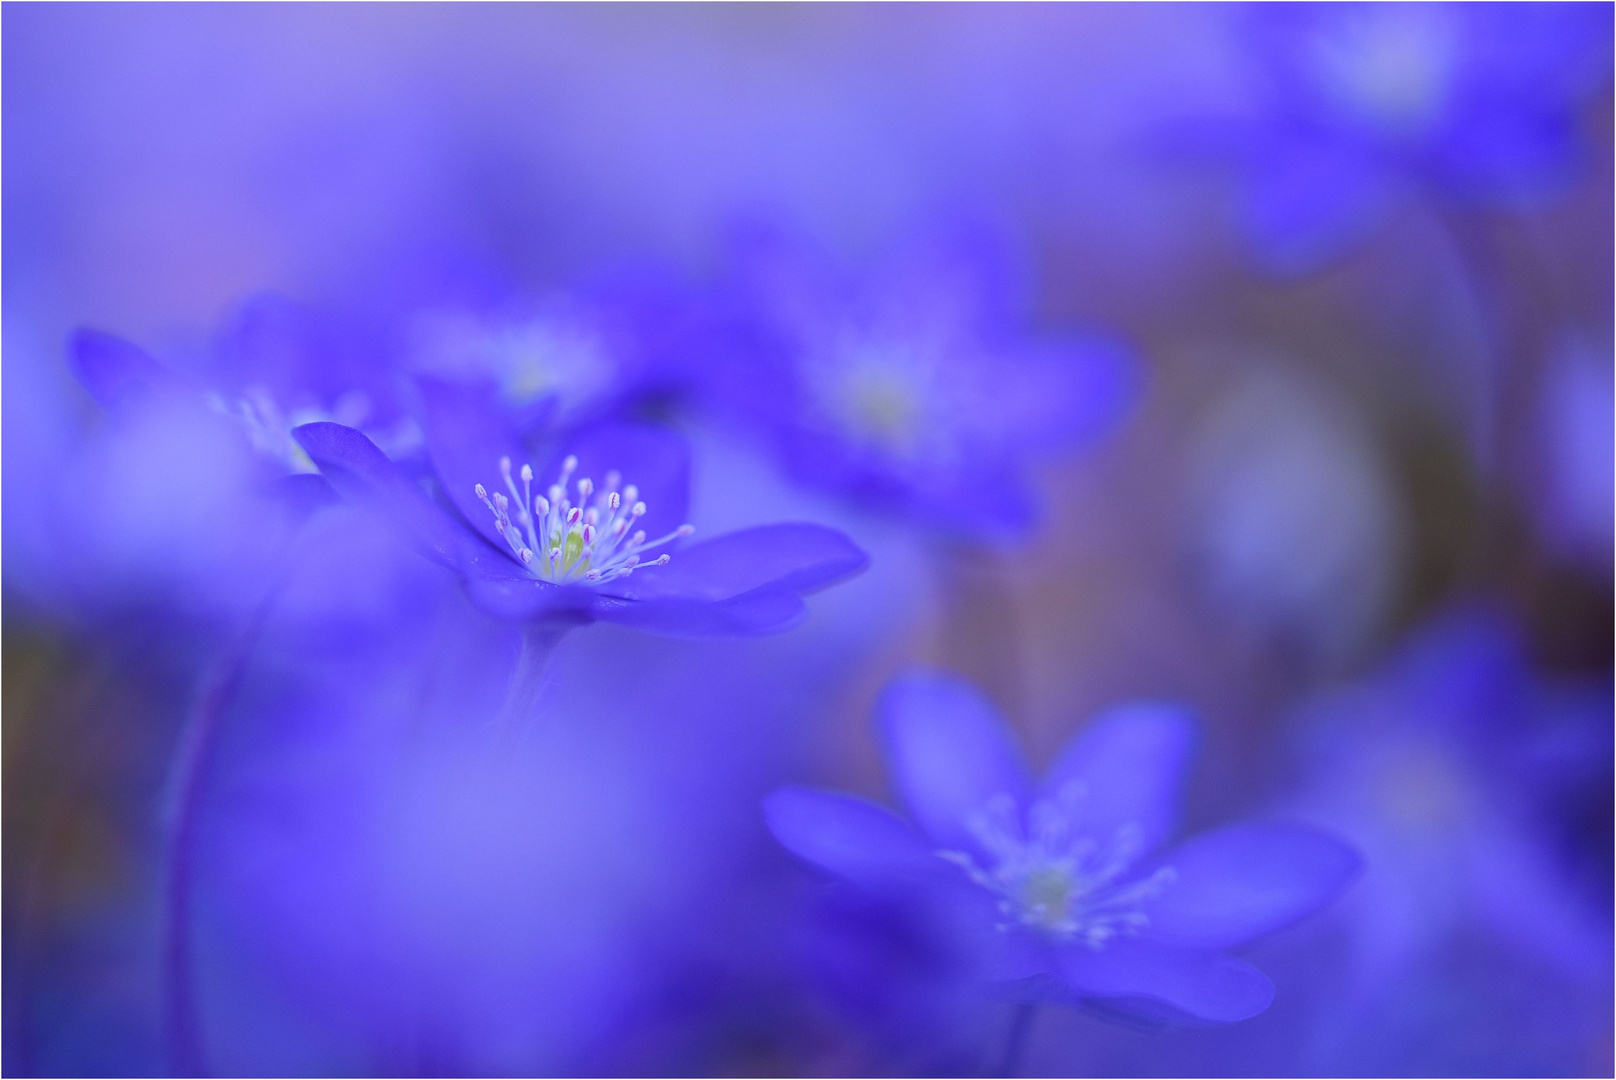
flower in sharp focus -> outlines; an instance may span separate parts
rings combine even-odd
[[[1156,1019],[1231,1023],[1267,1008],[1274,988],[1265,975],[1227,952],[1307,916],[1333,899],[1358,872],[1355,852],[1323,833],[1292,824],[1247,822],[1217,829],[1166,848],[1195,732],[1183,709],[1161,704],[1133,703],[1103,713],[1078,732],[1042,778],[1034,781],[1005,721],[974,687],[945,674],[916,674],[891,683],[878,710],[889,770],[913,822],[862,798],[800,786],[777,790],[764,805],[775,838],[802,858],[865,887],[916,894],[951,910],[976,974],[1010,996],[1080,1002],[1113,1013]]]
[[[335,423],[316,423],[297,429],[295,437],[340,492],[379,503],[438,561],[461,574],[472,602],[487,613],[508,619],[564,625],[604,620],[674,635],[751,635],[785,630],[806,614],[802,597],[863,571],[868,556],[838,530],[807,523],[778,523],[745,529],[678,547],[695,530],[683,520],[688,502],[688,452],[681,438],[650,426],[622,423],[601,425],[561,438],[546,458],[530,456],[507,428],[491,395],[424,379],[421,385],[428,448],[441,495],[451,509],[435,504],[361,433]]]
[[[1025,472],[1031,460],[1109,429],[1133,402],[1138,375],[1133,359],[1120,343],[1098,335],[1035,336],[1022,325],[1028,291],[1023,270],[1002,244],[976,236],[928,239],[901,249],[880,265],[857,274],[772,238],[760,238],[742,248],[735,280],[720,308],[709,387],[721,406],[766,436],[796,479],[963,539],[999,541],[1021,539],[1037,521],[1037,504]]]

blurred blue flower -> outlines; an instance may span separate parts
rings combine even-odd
[[[1181,708],[1148,702],[1120,706],[1095,719],[1073,738],[1041,779],[1034,782],[1004,720],[972,686],[944,674],[916,674],[891,683],[878,710],[888,763],[913,825],[878,805],[844,794],[793,786],[776,791],[764,805],[775,838],[799,856],[856,883],[887,891],[917,891],[950,911],[957,932],[969,939],[976,974],[1016,998],[1067,1000],[1127,1016],[1207,1022],[1239,1021],[1267,1009],[1274,987],[1260,971],[1225,953],[1311,914],[1334,898],[1358,871],[1354,851],[1322,833],[1289,824],[1255,822],[1223,827],[1160,851],[1174,826],[1180,788],[1194,739],[1194,726]]]
[[[1361,649],[1383,620],[1399,585],[1406,545],[1407,522],[1384,461],[1363,419],[1342,392],[1285,367],[1249,361],[1191,430],[1187,454],[1183,547],[1195,594],[1225,629],[1305,664],[1337,663]]]
[[[1338,916],[1353,923],[1358,945],[1352,976],[1359,994],[1390,993],[1405,974],[1481,925],[1490,943],[1574,979],[1607,979],[1612,949],[1608,863],[1608,814],[1611,741],[1609,683],[1556,685],[1532,673],[1519,631],[1506,616],[1482,606],[1449,610],[1417,629],[1380,670],[1356,685],[1321,695],[1302,709],[1304,782],[1289,811],[1349,837],[1366,852],[1372,870]],[[1563,807],[1585,802],[1603,805],[1604,828],[1591,836],[1575,837],[1581,823]]]
[[[682,388],[679,354],[692,331],[688,304],[670,275],[658,267],[633,265],[593,275],[564,290],[554,290],[538,296],[450,297],[422,303],[408,321],[408,366],[416,373],[453,382],[493,382],[504,406],[518,416],[577,424],[610,416],[640,402],[672,396]]]
[[[785,630],[806,614],[801,597],[863,571],[869,558],[840,531],[809,523],[781,523],[740,530],[669,553],[664,548],[694,532],[683,520],[688,505],[688,450],[676,435],[644,425],[610,423],[591,427],[548,449],[539,472],[523,462],[524,449],[489,390],[423,380],[420,384],[429,455],[449,511],[434,503],[362,433],[337,423],[316,423],[296,429],[296,439],[341,493],[380,504],[439,562],[459,573],[474,604],[496,617],[564,627],[603,619],[666,634],[747,635]]]
[[[1533,510],[1538,531],[1551,551],[1609,577],[1616,506],[1613,502],[1612,461],[1616,453],[1616,414],[1609,344],[1585,335],[1567,335],[1547,357],[1532,419],[1534,435],[1529,448],[1536,458],[1522,483]]]
[[[1037,521],[1037,507],[1025,470],[1032,459],[1108,430],[1133,402],[1140,377],[1134,359],[1121,343],[1097,334],[1031,337],[1024,326],[1027,302],[1024,272],[1001,242],[966,234],[928,237],[900,248],[879,265],[854,273],[809,248],[757,233],[738,243],[735,277],[720,304],[713,356],[706,366],[707,383],[719,405],[765,435],[795,478],[962,539],[997,541],[1021,539]]]
[[[1260,260],[1277,273],[1307,272],[1355,245],[1416,188],[1453,200],[1519,204],[1539,199],[1568,181],[1585,153],[1576,111],[1609,73],[1610,10],[1595,4],[1344,4],[1340,5],[1267,5],[1242,13],[1247,64],[1256,79],[1253,111],[1217,137],[1243,177],[1243,224]]]

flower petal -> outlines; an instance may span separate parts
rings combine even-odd
[[[1060,973],[1075,991],[1086,997],[1099,999],[1113,1009],[1150,1019],[1173,1019],[1225,1023],[1247,1019],[1267,1009],[1275,992],[1270,978],[1243,961],[1216,953],[1200,953],[1127,939],[1113,941],[1097,951],[1077,944],[1061,951],[1058,960]]]
[[[802,596],[861,572],[869,564],[869,556],[838,530],[812,524],[780,523],[736,531],[674,551],[670,564],[636,573],[607,588],[612,594],[644,600],[680,596],[720,601],[764,586]]]
[[[444,565],[457,568],[466,539],[465,530],[429,500],[421,490],[413,485],[392,461],[361,432],[333,422],[317,422],[298,427],[291,433],[341,497],[375,505],[402,528],[430,557]]]
[[[76,375],[93,397],[104,406],[110,408],[135,395],[173,384],[174,376],[141,349],[124,339],[88,328],[80,328],[73,333],[69,345],[70,363]]]
[[[1358,873],[1362,861],[1349,846],[1311,828],[1277,823],[1245,823],[1203,833],[1165,852],[1157,862],[1174,870],[1175,880],[1142,908],[1151,921],[1143,936],[1152,941],[1198,949],[1223,949],[1235,947],[1300,920],[1334,899]]]
[[[1075,830],[1107,839],[1124,826],[1141,830],[1142,852],[1154,849],[1171,833],[1177,817],[1179,794],[1195,740],[1195,726],[1189,710],[1174,704],[1139,702],[1116,706],[1095,717],[1071,739],[1045,775],[1041,785],[1044,794],[1053,796],[1069,785],[1079,785],[1083,794],[1073,822]]]
[[[301,520],[317,510],[339,501],[338,496],[328,480],[316,473],[294,473],[276,477],[267,485],[267,495],[277,502],[296,520]]]
[[[887,885],[934,871],[940,862],[916,831],[885,807],[851,795],[800,786],[790,786],[773,791],[763,802],[764,821],[781,845],[807,861],[857,883],[874,886]]]
[[[428,377],[418,377],[416,384],[421,405],[422,428],[430,460],[448,498],[471,526],[501,552],[509,545],[494,529],[494,516],[474,493],[479,483],[491,494],[499,491],[509,495],[498,465],[502,457],[509,457],[518,487],[522,464],[538,466],[545,464],[524,448],[500,407],[493,384],[459,384]],[[535,476],[534,490],[541,493],[552,481]]]
[[[578,458],[578,468],[572,480],[590,478],[599,492],[609,471],[619,472],[623,485],[633,484],[638,490],[638,499],[646,504],[646,513],[637,526],[653,538],[664,536],[688,521],[690,458],[687,441],[669,430],[645,424],[613,422],[588,427],[565,439],[536,481],[542,491],[555,481],[563,458],[570,453]],[[577,502],[576,488],[568,492],[568,497]]]
[[[1348,251],[1384,212],[1390,188],[1384,166],[1354,142],[1310,136],[1283,136],[1259,156],[1248,182],[1243,224],[1254,254],[1269,272],[1286,276],[1311,272]]]
[[[992,703],[970,683],[945,674],[928,672],[899,677],[890,683],[877,708],[878,722],[884,739],[888,769],[905,805],[925,833],[940,847],[974,851],[979,847],[967,823],[996,797],[1007,795],[1023,806],[1030,786],[1027,768],[1010,729]]]
[[[479,609],[496,618],[517,621],[546,621],[575,624],[592,622],[591,608],[599,601],[593,589],[579,585],[560,585],[533,577],[524,567],[466,530],[455,550],[455,567],[462,575],[467,596]]]
[[[719,601],[681,597],[635,600],[596,595],[591,611],[595,618],[630,626],[649,632],[682,637],[751,637],[781,632],[798,624],[806,615],[806,606],[795,594],[781,589],[765,588]]]

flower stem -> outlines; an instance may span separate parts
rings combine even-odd
[[[539,699],[551,681],[549,662],[557,646],[572,626],[564,623],[530,623],[523,626],[521,648],[498,721],[500,731],[512,731],[533,713]]]
[[[204,675],[177,742],[167,784],[163,825],[165,858],[163,883],[161,976],[165,1042],[173,1076],[203,1076],[207,1073],[197,1018],[191,954],[191,878],[198,806],[223,716],[234,699],[274,598],[272,594],[258,604],[225,649]]]
[[[1016,1004],[1012,1013],[1004,1047],[997,1072],[991,1075],[1008,1078],[1017,1076],[1020,1072],[1023,1054],[1037,1009],[1037,1002],[1023,1001]]]

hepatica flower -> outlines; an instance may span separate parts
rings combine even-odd
[[[519,419],[558,421],[573,425],[606,417],[647,399],[663,398],[678,391],[678,381],[670,358],[687,334],[689,304],[680,302],[676,288],[657,267],[633,265],[594,275],[573,290],[532,298],[425,308],[410,320],[409,365],[417,373],[445,380],[492,382],[506,410]]]
[[[1227,952],[1301,919],[1331,901],[1356,874],[1359,859],[1348,847],[1319,832],[1291,824],[1250,822],[1217,829],[1167,847],[1195,733],[1182,708],[1132,703],[1103,713],[1078,732],[1041,779],[1032,778],[1006,723],[973,686],[945,674],[917,674],[891,683],[878,709],[889,771],[911,819],[850,795],[799,787],[777,790],[764,803],[767,822],[780,843],[812,863],[863,886],[917,894],[957,913],[953,924],[981,976],[1002,992],[1026,999],[1066,1000],[1134,1016],[1207,1022],[1235,1022],[1265,1010],[1274,993],[1267,976]]]
[[[769,438],[796,478],[964,539],[1018,539],[1035,523],[1036,507],[1025,472],[1036,457],[1107,429],[1126,409],[1136,392],[1136,368],[1122,344],[1097,335],[1034,336],[1022,324],[1024,275],[998,244],[949,240],[919,243],[872,269],[853,274],[772,240],[759,241],[742,252],[709,383],[717,399]]]
[[[1447,199],[1505,204],[1534,200],[1565,183],[1584,153],[1576,111],[1609,77],[1610,9],[1593,5],[1533,5],[1345,4],[1322,6],[1269,6],[1235,16],[1245,21],[1246,70],[1255,75],[1255,111],[1216,138],[1243,174],[1244,222],[1258,258],[1280,273],[1305,272],[1344,252],[1386,218],[1394,204],[1420,190]]]
[[[180,357],[181,367],[168,367],[128,341],[94,330],[80,329],[71,341],[70,356],[75,373],[92,395],[109,408],[128,409],[159,399],[204,408],[227,420],[265,464],[268,474],[312,474],[317,470],[290,435],[294,427],[319,420],[333,420],[361,428],[396,454],[418,445],[420,436],[397,402],[396,378],[379,345],[346,321],[268,293],[244,301],[199,356]]]
[[[542,457],[526,452],[505,424],[491,387],[469,388],[427,380],[421,384],[427,445],[447,509],[429,499],[369,440],[351,428],[328,422],[300,427],[295,437],[338,490],[380,504],[418,540],[430,556],[461,574],[472,602],[494,616],[559,627],[604,620],[669,634],[748,635],[784,630],[806,614],[801,597],[862,571],[869,561],[865,553],[835,529],[807,523],[761,525],[682,546],[695,530],[684,520],[688,501],[688,452],[682,438],[646,425],[611,423],[561,437]]]

